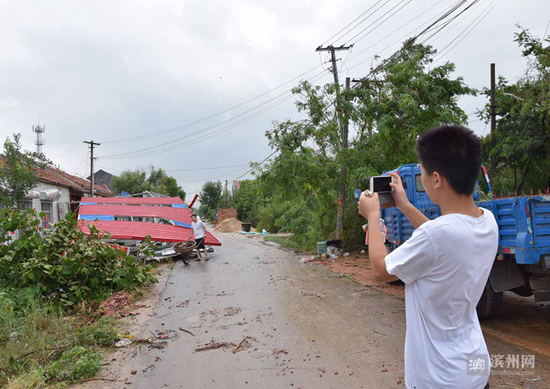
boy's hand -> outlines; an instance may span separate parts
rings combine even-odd
[[[404,189],[401,177],[396,173],[391,172],[390,175],[394,178],[394,182],[391,182],[390,185],[392,188],[392,194],[394,198],[397,207],[400,211],[404,211],[404,210],[410,203],[407,197],[405,189]]]
[[[364,191],[361,195],[358,205],[359,213],[368,220],[370,216],[371,217],[375,217],[377,220],[380,216],[380,205],[378,195],[377,193],[372,193],[369,191]]]

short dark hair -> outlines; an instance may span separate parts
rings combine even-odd
[[[192,214],[191,217],[197,217],[197,215],[196,214]]]
[[[466,195],[472,195],[480,172],[482,161],[482,152],[480,139],[469,129],[463,126],[455,125],[442,125],[423,134],[417,141],[415,148],[416,153],[422,166],[430,175],[436,171],[444,177],[449,183],[452,189],[459,194]]]

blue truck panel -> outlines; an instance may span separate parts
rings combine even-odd
[[[541,256],[550,254],[550,196],[522,196],[520,197],[508,198],[477,202],[478,205],[491,211],[494,215],[499,227],[499,254],[515,254],[516,264],[527,265],[540,263]],[[420,168],[418,164],[408,164],[396,169],[406,186],[407,195],[410,201],[414,205],[430,219],[434,219],[441,215],[440,207],[432,203],[423,188],[420,178]],[[414,229],[412,225],[403,213],[394,207],[381,210],[381,216],[385,221],[387,229],[387,240],[397,247],[410,238]],[[478,200],[480,195],[475,195],[474,199]]]

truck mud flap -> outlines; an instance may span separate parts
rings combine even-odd
[[[490,275],[491,283],[495,292],[501,292],[525,285],[524,279],[519,270],[516,263],[512,257],[507,256],[503,261],[495,260]]]

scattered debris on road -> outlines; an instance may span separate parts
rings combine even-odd
[[[132,340],[131,340],[127,338],[123,338],[116,342],[114,346],[117,348],[121,348],[126,347],[132,344],[133,343]]]
[[[216,342],[213,338],[209,343],[202,347],[197,348],[193,351],[197,352],[201,352],[204,351],[217,349],[222,348],[232,348],[236,346],[234,343],[228,342]]]
[[[195,336],[193,333],[187,330],[182,328],[183,327],[179,327],[179,330],[187,333],[193,336]]]
[[[130,293],[126,291],[120,291],[114,293],[99,305],[99,306],[92,316],[89,321],[92,322],[98,317],[105,316],[111,316],[116,318],[120,318],[129,316],[138,315],[134,310],[147,307],[145,304],[137,304],[132,301],[132,298]]]

